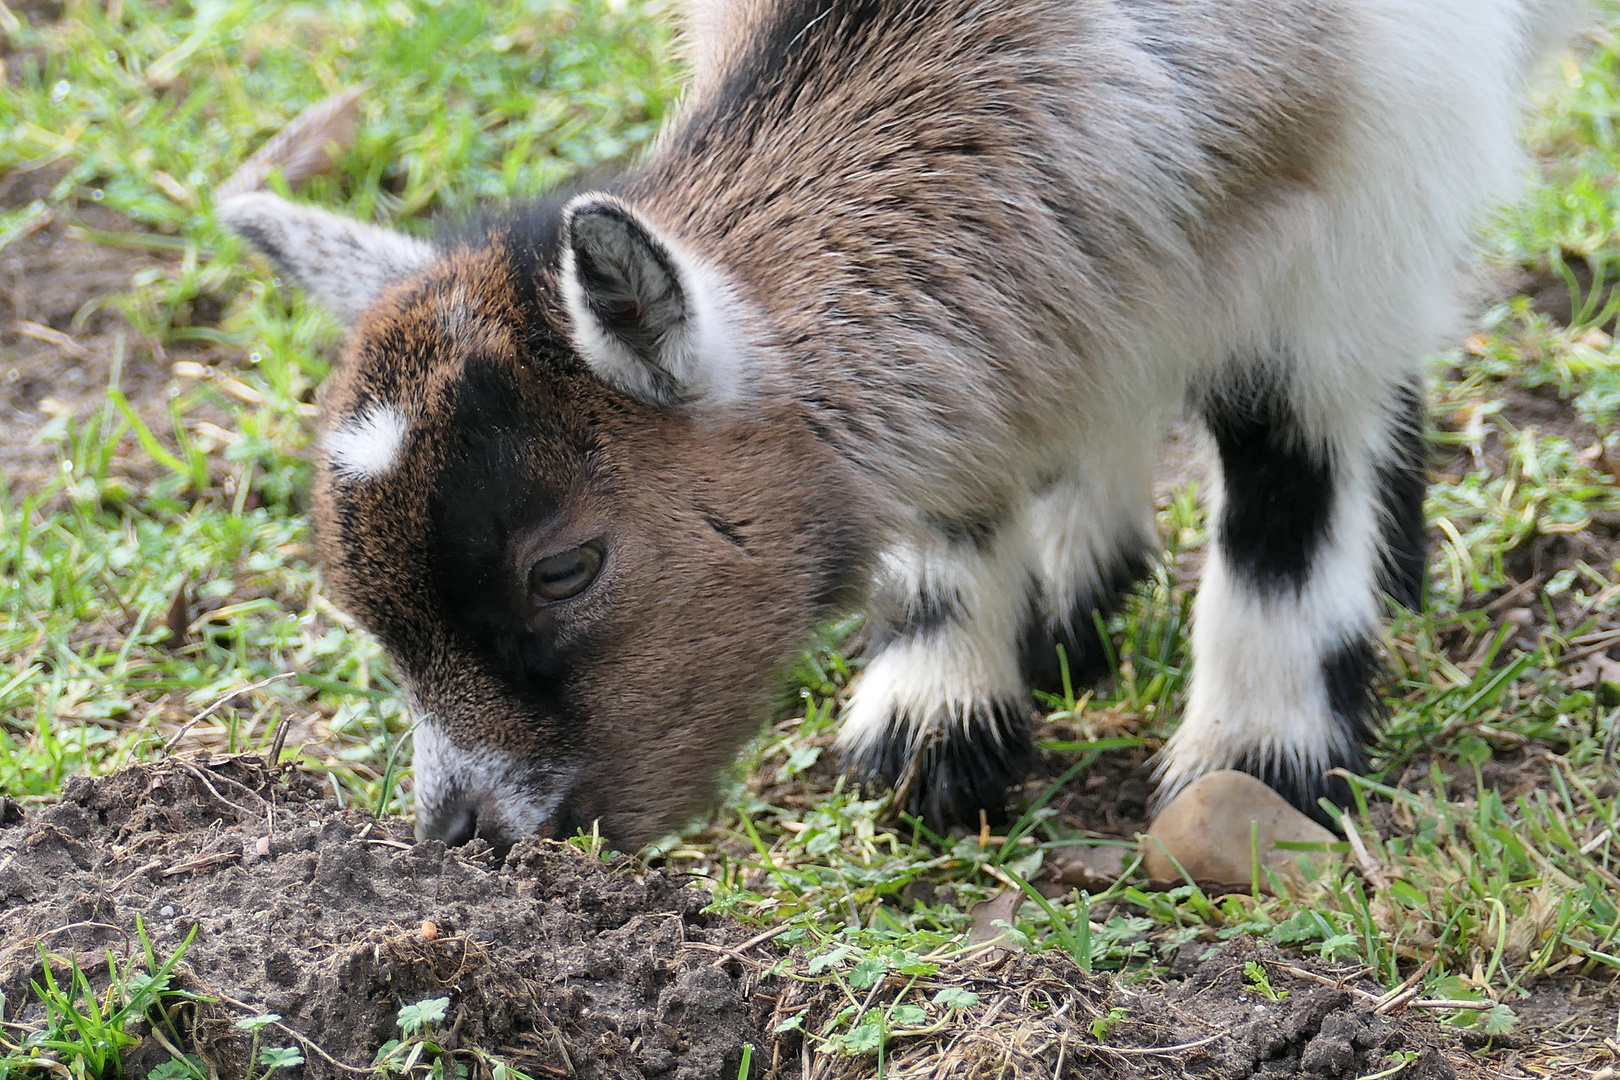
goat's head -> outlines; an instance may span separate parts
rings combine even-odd
[[[641,215],[609,196],[590,195],[516,216],[442,252],[393,233],[256,193],[223,202],[222,218],[353,327],[344,362],[327,389],[314,512],[319,550],[336,596],[390,651],[414,697],[417,834],[455,844],[479,835],[500,846],[534,831],[560,837],[593,824],[622,846],[640,845],[679,825],[702,806],[715,774],[757,727],[778,675],[819,620],[845,602],[863,560],[863,529],[838,507],[840,469],[794,411],[754,386],[743,308],[714,271],[681,250]]]

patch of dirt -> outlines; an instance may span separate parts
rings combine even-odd
[[[1536,534],[1504,555],[1504,566],[1511,580],[1494,594],[1480,598],[1477,607],[1491,618],[1488,626],[1474,634],[1461,627],[1442,637],[1440,643],[1466,671],[1471,669],[1502,627],[1513,624],[1500,656],[1536,649],[1544,632],[1551,630],[1566,635],[1594,614],[1583,611],[1575,588],[1546,599],[1541,588],[1560,572],[1582,563],[1611,578],[1620,555],[1620,514],[1599,510],[1582,531]],[[1595,466],[1620,477],[1620,463],[1612,463],[1602,449],[1602,434],[1585,421],[1550,386],[1529,389],[1511,381],[1501,385],[1486,399],[1435,419],[1444,429],[1466,430],[1478,403],[1501,400],[1500,419],[1515,429],[1563,439],[1594,460]],[[1432,481],[1452,483],[1482,468],[1498,476],[1507,471],[1509,454],[1494,416],[1481,425],[1477,449],[1462,445],[1432,467]],[[1600,655],[1612,661],[1620,647],[1620,611],[1595,612],[1596,622],[1571,642],[1565,660],[1573,662]],[[1547,599],[1558,625],[1549,622]],[[1593,585],[1582,578],[1582,589],[1590,593]],[[1437,531],[1431,543],[1441,541]]]
[[[969,1021],[916,1037],[901,1037],[889,1048],[887,1064],[890,1076],[1149,1078],[1347,1078],[1375,1073],[1410,1055],[1411,1061],[1399,1074],[1412,1080],[1446,1080],[1493,1076],[1468,1056],[1458,1032],[1413,1009],[1383,1017],[1373,1013],[1377,995],[1351,973],[1343,976],[1320,964],[1306,966],[1253,939],[1239,937],[1200,961],[1203,945],[1186,946],[1175,976],[1126,983],[1104,975],[1086,976],[1065,956],[1014,953],[946,970],[934,979],[979,997]],[[777,1012],[788,1016],[808,1006],[804,1027],[815,1030],[848,999],[802,984],[788,989]],[[815,1071],[830,1080],[851,1080],[872,1075],[869,1061],[837,1059]],[[1249,963],[1262,966],[1275,999],[1247,988]],[[772,1061],[788,1061],[803,1053],[803,1039],[790,1032]],[[878,1003],[895,998],[903,979],[877,996]]]
[[[189,1011],[196,1049],[225,1075],[244,1075],[247,1040],[231,1023],[247,1015],[270,1011],[306,1039],[304,1077],[335,1077],[370,1064],[379,1045],[396,1036],[398,1007],[429,997],[450,996],[447,1045],[486,1048],[536,1076],[711,1078],[736,1074],[744,1040],[765,1045],[753,999],[755,978],[724,952],[749,935],[737,924],[702,914],[708,895],[625,859],[607,866],[569,846],[546,842],[521,843],[500,867],[487,849],[412,843],[406,824],[326,802],[318,780],[297,772],[271,773],[254,758],[168,760],[104,778],[70,780],[60,802],[0,831],[0,986],[14,1010],[41,974],[36,942],[104,973],[106,952],[139,955],[134,919],[140,914],[161,956],[170,954],[197,928],[180,967],[184,988],[216,1000]],[[149,1039],[128,1056],[126,1071],[141,1075],[168,1055]],[[293,1043],[289,1030],[269,1029],[270,1046]],[[25,1006],[10,1022],[38,1021],[38,1009]]]
[[[1057,811],[1056,823],[1063,831],[1117,836],[1130,839],[1150,825],[1149,805],[1153,794],[1151,757],[1159,749],[1156,741],[1147,746],[1103,754],[1046,804]],[[1043,755],[1041,770],[1043,776],[1024,784],[1023,798],[1035,799],[1074,762],[1073,755]],[[1038,729],[1037,738],[1042,741],[1082,741],[1096,736],[1067,722],[1047,722]],[[1135,730],[1109,730],[1106,735],[1142,734]]]
[[[125,341],[119,387],[160,440],[171,443],[168,405],[171,389],[170,363],[181,358],[207,363],[215,359],[206,348],[168,355],[133,328],[113,300],[129,290],[136,274],[174,264],[171,253],[95,242],[88,231],[133,237],[144,231],[135,221],[89,198],[71,197],[46,208],[21,235],[0,250],[0,470],[14,489],[35,490],[57,470],[57,449],[38,440],[41,429],[57,415],[93,418],[103,410],[119,336]],[[48,198],[67,172],[61,164],[30,171],[15,171],[0,178],[0,208],[14,209]],[[131,453],[115,464],[118,472],[139,483],[157,476],[157,466],[143,454]],[[220,315],[216,299],[201,296],[184,315],[194,325],[208,325]]]
[[[22,814],[7,800],[0,813],[0,986],[12,1026],[41,1020],[27,987],[42,977],[40,946],[92,973],[106,969],[106,953],[138,957],[137,914],[163,957],[196,932],[177,969],[182,988],[212,999],[179,1010],[181,1037],[225,1075],[243,1075],[248,1039],[233,1021],[266,1011],[281,1014],[264,1045],[301,1044],[307,1064],[284,1075],[329,1078],[366,1068],[395,1029],[398,1008],[431,996],[451,998],[438,1040],[476,1067],[468,1046],[492,1052],[533,1075],[696,1080],[736,1076],[744,1043],[754,1045],[754,1076],[849,1078],[873,1074],[873,1057],[818,1054],[781,1021],[802,1012],[806,1029],[823,1032],[851,1000],[837,983],[771,977],[774,946],[750,943],[742,926],[701,912],[709,897],[666,873],[623,858],[604,863],[565,844],[524,841],[499,866],[488,848],[411,843],[405,823],[334,806],[312,775],[268,770],[254,757],[197,757],[131,768],[107,778],[70,780],[60,804]],[[1169,975],[1130,982],[1082,973],[1067,957],[979,949],[914,984],[898,975],[867,993],[867,1006],[927,1002],[946,987],[978,995],[941,1023],[895,1032],[886,1060],[894,1077],[1317,1077],[1341,1080],[1390,1067],[1396,1053],[1415,1055],[1402,1076],[1431,1080],[1485,1076],[1465,1053],[1458,1033],[1417,1009],[1375,1017],[1376,987],[1248,939],[1236,939],[1204,958],[1205,945],[1184,946]],[[125,1073],[142,1076],[168,1054],[149,1036],[125,1055]],[[1245,964],[1261,963],[1281,1001],[1245,991]]]
[[[1561,977],[1541,981],[1529,989],[1530,997],[1511,1004],[1520,1021],[1509,1036],[1495,1040],[1495,1046],[1504,1052],[1497,1054],[1494,1061],[1501,1077],[1582,1075],[1573,1071],[1575,1066],[1586,1066],[1590,1074],[1597,1075],[1600,1063],[1612,1063],[1617,1056],[1605,1043],[1614,1036],[1616,1008],[1620,1001],[1620,983]],[[1472,1041],[1465,1033],[1465,1044]]]

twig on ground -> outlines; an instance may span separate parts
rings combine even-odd
[[[1099,1043],[1094,1045],[1086,1044],[1085,1049],[1129,1057],[1162,1056],[1180,1053],[1206,1045],[1228,1036],[1228,1032],[1219,1032],[1201,1039],[1166,1047],[1121,1048]]]
[[[296,677],[297,672],[283,672],[224,694],[190,719],[164,744],[161,753],[165,755],[171,753],[180,740],[196,725],[239,696],[268,686],[280,680]]]
[[[1390,887],[1390,877],[1387,870],[1371,853],[1360,836],[1353,819],[1349,812],[1342,813],[1340,822],[1352,849],[1357,866],[1368,883],[1381,892]]]
[[[185,873],[209,869],[227,862],[241,858],[241,851],[225,851],[204,856],[166,868],[161,871],[161,876],[170,877]]]
[[[224,797],[213,785],[201,770],[184,762],[176,762],[207,788],[218,801],[235,810],[245,819],[255,816],[252,811]]]
[[[792,924],[785,923],[756,935],[737,946],[732,951],[738,959],[746,959],[746,952],[757,945],[764,944],[792,928]],[[714,961],[714,966],[719,966],[725,963],[725,958]]]

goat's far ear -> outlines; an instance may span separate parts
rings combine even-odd
[[[662,406],[731,399],[739,394],[738,341],[729,316],[733,301],[715,274],[684,253],[640,214],[617,199],[599,193],[578,196],[565,207],[561,287],[573,326],[574,345],[598,377],[644,403]]]
[[[223,224],[252,243],[280,271],[294,280],[346,326],[353,326],[363,312],[389,284],[414,274],[436,256],[430,245],[407,235],[292,202],[267,192],[255,191],[226,197],[216,204],[216,215]]]

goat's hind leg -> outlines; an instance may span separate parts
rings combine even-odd
[[[1297,367],[1256,365],[1205,391],[1198,410],[1217,451],[1219,468],[1210,505],[1213,541],[1194,608],[1192,676],[1185,716],[1158,763],[1161,801],[1203,773],[1230,767],[1257,775],[1300,809],[1321,819],[1320,796],[1344,806],[1350,793],[1344,780],[1326,775],[1337,766],[1359,772],[1375,718],[1376,639],[1383,593],[1412,608],[1419,604],[1425,555],[1423,520],[1423,414],[1416,370],[1371,391],[1300,394]]]
[[[1142,425],[1137,439],[1120,432],[1105,451],[1092,454],[1074,476],[1054,483],[1028,504],[1029,532],[1039,569],[1040,598],[1026,627],[1022,655],[1028,687],[1053,695],[1062,692],[1064,667],[1076,692],[1110,672],[1099,630],[1100,621],[1118,608],[1132,587],[1147,575],[1159,546],[1152,499],[1153,435],[1157,430],[1151,423]]]

